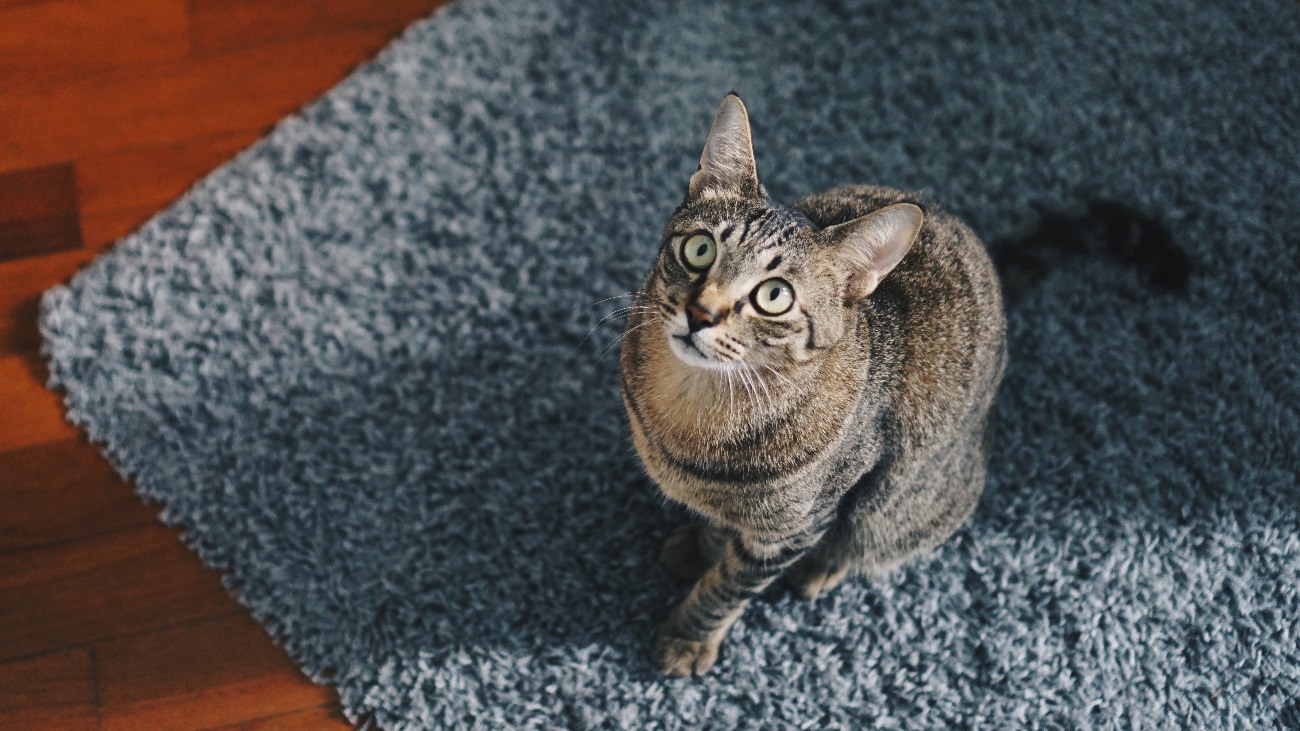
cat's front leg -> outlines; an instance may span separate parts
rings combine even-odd
[[[805,535],[776,542],[767,542],[745,537],[736,537],[726,545],[722,558],[711,566],[697,582],[688,596],[677,605],[660,627],[654,643],[654,659],[664,674],[682,677],[699,676],[708,671],[716,661],[720,645],[730,628],[743,612],[750,599],[762,591],[805,554],[820,536]]]

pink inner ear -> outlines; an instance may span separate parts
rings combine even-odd
[[[851,274],[846,283],[844,298],[846,303],[861,299],[871,293],[878,285],[878,276],[873,270],[859,269]]]
[[[852,271],[846,285],[846,300],[857,300],[869,296],[879,285],[881,280],[893,270],[911,248],[923,223],[923,211],[917,206],[907,202],[888,206],[858,219],[833,227],[845,237],[840,244],[846,248],[843,262]]]

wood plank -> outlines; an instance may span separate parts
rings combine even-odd
[[[0,512],[0,552],[43,546],[128,528],[152,525],[157,519],[157,508],[147,505],[120,479],[94,446],[79,437],[0,453],[0,501],[6,508]]]
[[[148,209],[151,214],[162,209],[205,175],[256,141],[261,135],[261,129],[252,128],[163,143],[147,142],[141,145],[88,153],[80,157],[77,164],[78,196],[83,218],[120,211]],[[85,226],[88,241],[98,238],[100,234],[91,226]]]
[[[46,83],[68,78],[93,76],[111,68],[118,69],[183,58],[190,53],[186,0],[63,0],[5,8],[0,30],[0,78]]]
[[[317,34],[327,34],[357,28],[378,29],[395,34],[415,19],[425,17],[447,0],[282,0],[272,4],[259,0],[190,0],[191,42],[197,54],[246,47],[258,44]]]
[[[30,731],[75,731],[98,728],[97,703],[91,654],[83,648],[0,664],[0,728]]]
[[[48,376],[45,363],[36,352],[19,355],[0,357],[0,384],[4,384],[5,406],[0,412],[0,452],[43,444],[76,436],[78,430],[64,420],[60,397],[43,386]]]
[[[73,164],[65,163],[0,173],[0,260],[76,249],[82,246],[76,181]]]
[[[16,658],[231,613],[244,612],[226,592],[217,573],[205,569],[199,560],[181,545],[174,533],[160,524],[127,529],[52,546],[0,554],[0,659]]]
[[[390,35],[382,30],[360,30],[287,41],[149,66],[127,72],[114,71],[95,79],[80,79],[44,88],[15,83],[0,85],[0,169],[38,166],[52,159],[76,159],[90,153],[135,146],[168,144],[191,138],[254,129],[262,131],[328,89],[358,63],[384,46]]]
[[[309,709],[270,718],[255,720],[243,724],[240,731],[349,731],[355,727],[346,721],[337,703],[327,706]]]
[[[83,216],[82,226],[87,247],[101,252],[109,249],[111,244],[123,237],[134,232],[165,207],[152,203],[138,205],[104,212],[88,213]]]
[[[287,711],[320,707],[336,699],[332,690],[311,684],[280,649],[269,642],[264,629],[247,615],[239,614],[96,644],[98,678],[103,729],[201,729],[263,718]]]
[[[397,32],[409,25],[415,20],[424,18],[449,0],[367,0],[360,2],[353,0],[324,0],[318,4],[323,28],[334,30],[352,27],[377,27]]]
[[[314,0],[282,0],[270,4],[263,0],[190,0],[190,41],[197,55],[217,51],[246,48],[260,44],[309,35],[318,30],[317,18],[319,13]]]

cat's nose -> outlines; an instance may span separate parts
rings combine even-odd
[[[713,326],[720,322],[726,312],[716,312],[705,307],[696,302],[687,305],[686,309],[689,331],[693,333],[701,329]]]
[[[686,323],[692,332],[711,327],[721,322],[727,313],[713,311],[697,302],[693,302],[686,306]]]

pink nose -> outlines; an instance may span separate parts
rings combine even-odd
[[[691,303],[686,308],[689,330],[693,332],[704,328],[713,326],[720,322],[725,313],[715,312],[704,307],[697,303]]]

